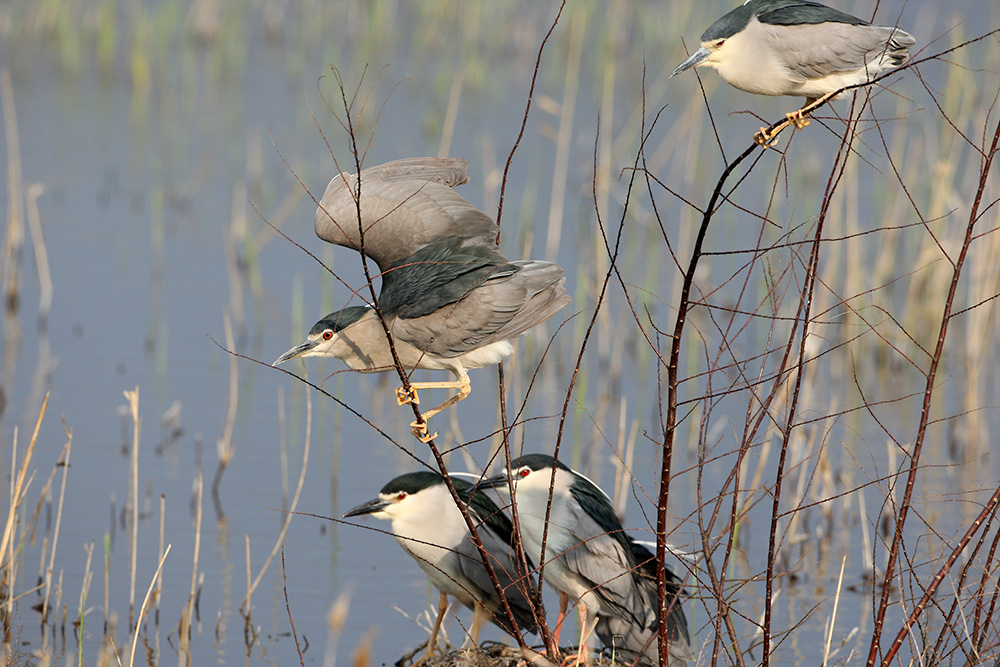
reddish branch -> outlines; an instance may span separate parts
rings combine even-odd
[[[913,490],[919,470],[919,463],[930,420],[930,411],[938,369],[943,357],[945,343],[963,267],[973,240],[975,227],[980,218],[979,209],[1000,139],[1000,121],[998,121],[989,150],[984,152],[977,191],[971,208],[964,241],[954,265],[949,291],[945,301],[936,345],[927,373],[921,413],[916,436],[911,453],[905,488],[899,508],[885,572],[882,579],[881,594],[875,620],[871,645],[866,665],[872,667],[876,663],[880,645],[881,634],[888,608],[890,591],[900,553],[906,519],[911,506]],[[918,605],[882,661],[881,665],[888,665],[908,629],[927,605]],[[940,582],[936,577],[923,598],[927,598]],[[950,559],[939,574],[942,578],[954,561]],[[967,540],[979,525],[978,519],[966,536]]]
[[[666,619],[668,601],[666,563],[667,502],[671,475],[671,462],[677,422],[677,405],[678,367],[682,335],[691,303],[690,296],[695,274],[708,228],[725,183],[734,170],[758,148],[755,144],[750,146],[726,167],[717,183],[706,208],[692,250],[691,258],[684,276],[677,313],[667,369],[668,398],[664,434],[660,484],[657,502],[656,520],[656,559],[657,597],[659,605],[659,618]],[[662,665],[669,664],[669,639],[666,623],[661,623],[658,639],[659,659]]]

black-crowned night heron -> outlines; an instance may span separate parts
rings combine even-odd
[[[468,181],[466,160],[451,158],[414,158],[391,162],[361,171],[361,201],[357,201],[357,175],[340,173],[331,180],[316,212],[316,234],[324,240],[362,252],[377,263],[382,276],[379,303],[403,368],[452,371],[456,381],[412,383],[413,394],[397,389],[399,403],[419,402],[415,390],[429,387],[458,389],[458,394],[423,414],[424,423],[412,423],[416,435],[427,442],[426,419],[468,396],[471,387],[466,370],[498,363],[514,351],[509,340],[551,317],[571,301],[564,288],[563,270],[554,263],[530,260],[512,262],[501,254],[496,243],[498,225],[452,189]],[[275,365],[296,357],[320,356],[341,358],[353,371],[370,372],[393,370],[393,360],[385,333],[373,307],[354,306],[329,314],[312,327],[306,340],[278,357]]]
[[[589,479],[545,454],[528,454],[515,459],[505,471],[480,483],[479,488],[513,489],[522,542],[529,558],[543,565],[543,579],[560,593],[560,615],[555,632],[557,638],[566,604],[574,600],[580,613],[581,635],[578,658],[587,663],[587,640],[596,623],[600,630],[600,638],[608,646],[625,644],[614,641],[616,636],[629,639],[628,646],[635,655],[655,655],[656,594],[642,574],[636,558],[638,547],[627,537],[607,495]],[[678,639],[672,651],[679,659],[670,666],[684,664],[689,656],[686,622],[680,604],[675,604],[671,619],[682,619],[670,633]],[[547,531],[545,520],[551,483],[553,489]],[[654,650],[646,653],[645,638],[653,638]],[[541,549],[543,533],[546,534],[545,553]]]
[[[914,37],[898,28],[872,25],[861,19],[809,0],[749,0],[716,21],[701,35],[701,46],[676,68],[671,76],[695,66],[714,67],[728,84],[754,94],[802,96],[807,100],[802,108],[787,115],[787,119],[770,133],[764,128],[754,137],[758,144],[767,146],[782,129],[793,123],[799,130],[810,123],[805,115],[843,87],[866,82],[883,72],[900,66],[909,58],[908,47],[915,43]]]
[[[429,470],[400,475],[384,485],[377,498],[353,508],[344,514],[345,518],[369,514],[378,518],[391,520],[391,529],[402,548],[414,558],[440,593],[438,613],[428,642],[427,656],[433,651],[440,626],[447,608],[447,595],[451,595],[475,612],[470,636],[475,643],[484,616],[512,635],[515,631],[510,625],[462,514],[449,492],[442,476]],[[535,586],[533,578],[519,576],[517,558],[511,546],[513,531],[511,522],[484,492],[476,491],[470,482],[452,477],[456,490],[479,522],[477,530],[519,629],[536,632],[536,621],[528,598],[528,589]]]

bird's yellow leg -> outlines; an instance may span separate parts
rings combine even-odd
[[[426,661],[434,652],[436,648],[437,639],[443,620],[448,608],[447,597],[444,593],[441,593],[438,607],[438,611],[427,644],[427,648],[424,654],[413,666],[416,667]]]
[[[435,438],[437,434],[429,435],[426,422],[431,417],[466,398],[471,392],[471,385],[467,373],[462,373],[456,381],[444,382],[412,383],[413,390],[428,388],[453,388],[458,389],[458,393],[439,405],[427,411],[422,414],[423,422],[415,421],[411,423],[411,430],[417,438],[426,443]]]
[[[439,413],[445,409],[465,399],[471,392],[471,387],[467,375],[464,375],[464,382],[459,381],[452,383],[434,383],[435,387],[457,388],[459,392],[434,408],[423,412],[424,421]],[[421,384],[419,388],[426,388],[428,384]]]
[[[807,100],[807,103],[799,110],[801,114],[807,115],[812,113],[815,109],[836,95],[836,91],[832,91],[818,98],[811,100]]]
[[[419,389],[444,388],[459,389],[460,400],[464,399],[471,391],[471,386],[469,378],[467,374],[463,373],[457,380],[451,381],[429,382],[423,382],[411,383],[411,387],[414,392]]]
[[[793,124],[799,131],[810,124],[808,116],[820,105],[835,95],[833,91],[815,99],[807,99],[805,104],[801,108],[786,114],[786,119],[772,129],[761,128],[754,138],[756,144],[766,147],[774,146],[774,141],[779,133]]]
[[[458,389],[463,398],[469,394],[470,381],[467,374],[463,373],[458,380],[452,381],[430,382],[411,382],[409,391],[404,387],[400,387],[395,390],[396,392],[398,405],[411,404],[420,404],[418,393],[419,389],[453,388]],[[462,394],[464,387],[464,396]]]
[[[488,613],[482,605],[476,603],[474,606],[474,612],[472,625],[470,634],[474,646],[478,646],[479,635],[482,624]]]
[[[579,651],[582,656],[582,663],[589,666],[589,653],[588,646],[590,633],[594,630],[589,621],[589,614],[586,605],[581,602],[578,605],[580,617],[581,633]]]
[[[589,626],[589,615],[585,604],[581,600],[578,604],[581,631],[577,654],[568,656],[564,660],[562,664],[565,667],[571,663],[576,667],[582,664],[586,666],[590,665],[588,645],[589,635],[592,629]]]
[[[835,91],[814,99],[807,99],[805,104],[799,109],[786,115],[787,120],[794,124],[798,130],[810,125],[810,121],[807,116],[813,112],[820,105],[835,95]]]
[[[569,602],[569,596],[561,591],[559,594],[559,610],[552,634],[553,642],[558,651],[559,639],[562,627],[565,620]]]

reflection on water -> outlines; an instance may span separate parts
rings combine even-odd
[[[137,663],[168,664],[189,650],[189,663],[289,664],[298,660],[289,613],[307,661],[343,660],[370,639],[373,662],[391,662],[427,637],[418,617],[436,601],[421,571],[382,533],[329,521],[429,454],[409,436],[409,414],[392,400],[392,377],[347,374],[339,364],[310,362],[307,376],[346,407],[267,366],[320,316],[344,305],[365,284],[356,253],[327,247],[313,235],[314,201],[340,163],[353,172],[332,64],[344,80],[369,164],[443,151],[469,160],[471,180],[460,192],[482,210],[495,211],[508,154],[518,135],[538,51],[556,10],[542,3],[255,2],[59,3],[44,0],[0,6],[6,161],[0,432],[5,462],[24,456],[47,391],[51,392],[29,468],[35,474],[20,512],[24,543],[18,542],[10,640],[20,656],[45,647],[58,665],[88,659],[131,653],[133,623],[164,552],[171,547],[138,637]],[[703,77],[711,119],[695,77],[669,79],[669,69],[715,10],[695,3],[582,3],[570,4],[542,54],[531,112],[505,188],[501,244],[508,257],[544,257],[566,266],[572,311],[525,336],[503,370],[509,421],[527,403],[510,437],[516,450],[552,450],[560,414],[622,224],[619,255],[575,380],[562,435],[563,457],[612,491],[630,526],[650,537],[665,396],[661,384],[680,282],[700,213],[721,170],[761,125],[743,110],[774,120],[798,101],[752,97]],[[828,644],[830,665],[867,655],[873,626],[872,583],[883,569],[921,404],[925,373],[981,161],[956,129],[978,145],[996,85],[997,40],[985,40],[919,69],[888,81],[867,112],[826,219],[805,372],[786,458],[772,610],[776,664],[816,664],[816,648]],[[697,280],[699,307],[691,312],[681,364],[680,444],[674,452],[669,541],[688,551],[711,550],[712,571],[687,564],[691,625],[705,665],[717,646],[737,643],[757,662],[774,473],[793,384],[775,381],[807,268],[810,238],[850,102],[841,99],[820,113],[822,119],[762,157],[712,223]],[[926,583],[994,488],[998,473],[988,445],[996,428],[995,235],[984,235],[970,251],[946,351],[906,542],[907,566]],[[476,391],[451,414],[438,415],[449,466],[479,471],[499,444],[496,370],[474,370]],[[999,22],[991,2],[908,3],[899,21],[933,52]],[[922,591],[905,577],[885,626],[895,631]],[[950,581],[941,609],[918,633],[929,646],[942,630],[957,583]],[[644,131],[644,166],[655,180],[628,181]],[[34,604],[45,598],[59,618],[40,630]],[[970,552],[968,580],[982,576],[984,555]],[[996,646],[996,626],[980,618],[986,647]],[[727,593],[726,606],[708,594],[713,576]],[[72,435],[72,463],[63,462],[64,424]],[[141,392],[134,424],[124,390]],[[846,3],[844,9],[866,16],[867,3]],[[461,644],[462,628],[450,621],[450,639]],[[50,584],[32,591],[51,563]],[[333,630],[326,617],[340,599]]]

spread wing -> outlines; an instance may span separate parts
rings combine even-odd
[[[364,253],[378,264],[382,271],[433,241],[448,237],[460,237],[468,244],[494,247],[497,228],[494,221],[452,189],[468,181],[467,163],[464,159],[424,157],[399,160],[362,170],[360,177],[361,196],[360,200],[361,222],[359,228],[357,193],[358,175],[338,173],[329,183],[316,211],[316,234],[325,241],[360,251],[363,237]]]

